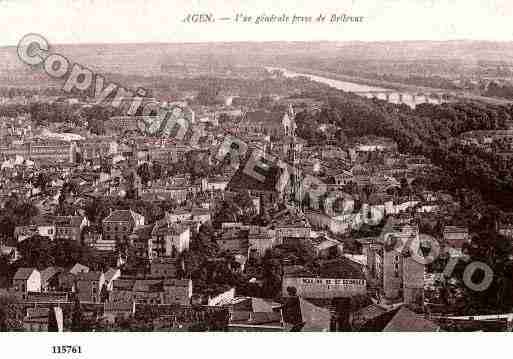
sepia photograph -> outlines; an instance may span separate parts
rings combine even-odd
[[[285,337],[268,332],[310,333],[294,338],[300,342],[322,331],[327,344],[349,346],[351,341],[365,347],[382,332],[440,332],[433,340],[460,332],[509,332],[513,331],[513,3],[509,1],[418,0],[282,2],[260,1],[63,0],[59,1],[0,0],[0,136],[0,342],[2,347],[30,332],[54,332],[43,343],[47,357],[90,357],[80,338],[112,338],[113,333],[128,333],[116,339],[117,345],[144,345],[143,332],[158,336],[159,346],[181,337],[193,346],[217,339],[183,332],[262,332],[249,335],[225,334],[224,350],[238,337],[248,346],[268,339],[280,347]]]

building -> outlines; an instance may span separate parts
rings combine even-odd
[[[270,234],[268,230],[264,228],[256,227],[259,229],[250,229],[247,239],[249,248],[249,255],[254,257],[255,256],[259,257],[263,256],[268,249],[273,249],[276,245],[276,238]]]
[[[101,230],[97,229],[89,229],[90,230],[84,232],[83,240],[85,245],[86,244],[97,250],[102,251],[112,252],[116,250],[117,246],[116,240],[112,239],[107,240],[103,238]]]
[[[81,238],[82,229],[89,223],[85,217],[77,216],[39,216],[34,218],[33,217],[31,224],[24,226],[17,226],[14,233],[16,240],[20,242],[32,236],[37,235],[46,237],[51,240],[58,239],[63,239],[79,241]]]
[[[17,248],[13,246],[0,245],[0,256],[3,256],[3,258],[7,259],[9,263],[12,263],[16,261],[20,258],[20,255]]]
[[[133,301],[137,303],[148,304],[167,304],[190,305],[192,296],[192,282],[190,279],[182,280],[172,278],[158,279],[141,279],[121,278],[114,281],[113,286],[113,290],[110,297],[110,302],[129,302]]]
[[[55,239],[61,239],[77,241],[81,241],[81,234],[84,227],[88,225],[88,221],[85,217],[77,216],[53,216],[53,221],[55,228]]]
[[[30,237],[37,235],[49,238],[52,241],[55,237],[55,225],[51,219],[48,217],[39,216],[31,219],[31,224],[24,226],[15,226],[14,237],[16,238],[17,242],[21,242]]]
[[[23,330],[30,332],[47,332],[48,330],[49,319],[50,309],[41,307],[37,307],[33,308],[27,308],[27,312],[25,317],[23,319]]]
[[[135,302],[105,302],[104,304],[103,317],[106,322],[110,324],[114,324],[120,320],[127,320],[131,318],[135,315],[135,308],[136,310]]]
[[[167,304],[190,305],[193,293],[192,279],[180,279],[166,278],[163,282],[163,296],[162,303]]]
[[[330,309],[320,307],[300,297],[293,296],[286,299],[284,304],[281,309],[284,322],[291,326],[291,331],[318,332],[325,332],[330,331],[332,316]]]
[[[59,274],[64,271],[62,268],[54,267],[49,267],[41,271],[41,287],[43,292],[48,292],[57,291],[59,288]]]
[[[367,267],[370,281],[376,285],[376,289],[383,295],[386,300],[393,301],[404,301],[404,303],[415,305],[422,305],[424,293],[424,280],[425,266],[419,258],[423,258],[421,247],[421,238],[416,226],[403,225],[401,226],[395,226],[380,239],[370,240],[363,244],[364,248],[364,252],[367,256]]]
[[[232,253],[237,254],[247,255],[249,246],[248,239],[248,231],[235,228],[228,230],[224,230],[221,235],[221,236],[216,239],[216,242],[220,250]]]
[[[19,156],[25,159],[37,162],[41,161],[58,162],[72,162],[75,155],[76,145],[74,142],[67,141],[47,140],[40,140],[36,141],[25,142],[21,144],[9,144],[0,146],[0,158],[12,158]]]
[[[193,208],[192,211],[192,220],[201,224],[211,221],[211,211],[210,209],[200,208]]]
[[[318,273],[312,273],[302,269],[284,273],[282,280],[282,295],[285,297],[296,295],[305,298],[328,299],[340,297],[350,297],[367,294],[367,282],[361,265],[346,258],[341,258],[334,260],[320,261],[320,268]]]
[[[498,233],[510,239],[513,239],[513,213],[505,213],[503,217],[498,219],[496,224],[497,230]]]
[[[285,324],[281,311],[264,311],[242,310],[230,310],[228,327],[228,331],[233,332],[279,332],[288,331],[290,327]]]
[[[80,273],[86,273],[90,271],[89,267],[86,266],[79,263],[76,263],[69,271],[70,274],[76,275]]]
[[[89,139],[77,142],[77,152],[81,157],[83,161],[87,161],[99,158],[104,158],[116,152],[116,148],[117,144],[109,138],[102,138],[100,139]]]
[[[166,217],[169,221],[173,223],[186,221],[192,219],[192,211],[183,209],[177,209],[172,212],[168,212],[166,213]]]
[[[310,224],[306,218],[295,213],[289,210],[285,210],[284,213],[278,213],[271,222],[271,228],[274,228],[274,233],[276,241],[279,244],[296,243],[302,241],[311,237],[311,228]]]
[[[360,328],[360,331],[365,332],[406,332],[404,331],[413,332],[437,332],[441,331],[440,326],[432,321],[425,318],[420,315],[413,312],[405,306],[402,306],[394,310],[388,311],[369,320]]]
[[[443,229],[443,245],[446,251],[452,256],[461,256],[463,246],[470,243],[470,236],[468,228],[464,227],[454,226],[445,226]]]
[[[294,127],[293,116],[290,112],[274,112],[258,110],[259,111],[249,111],[243,114],[242,119],[238,125],[238,129],[243,133],[259,133],[271,136],[272,139],[278,139],[290,134]]]
[[[136,228],[144,225],[144,216],[131,210],[114,210],[102,221],[103,240],[114,240],[118,243],[127,243],[129,239],[129,236],[133,231]]]
[[[171,278],[175,278],[178,276],[178,272],[181,266],[180,263],[178,263],[176,258],[157,258],[151,262],[150,267],[150,275],[153,277]]]
[[[41,292],[42,285],[41,282],[41,273],[37,269],[33,268],[19,268],[15,274],[13,278],[13,289],[17,292],[22,294],[30,292]]]
[[[144,118],[143,116],[113,116],[104,122],[104,127],[106,135],[120,135],[126,133],[140,133],[139,124]]]
[[[227,185],[227,191],[237,193],[248,193],[252,197],[263,198],[272,203],[284,197],[286,190],[286,186],[281,184],[280,179],[283,170],[277,165],[279,164],[266,159],[262,159],[262,162],[268,166],[268,169],[264,172],[262,174],[264,180],[262,181],[251,174],[246,168],[252,157],[254,151],[248,151],[249,153],[244,158],[243,153],[240,154],[242,158],[240,164]]]
[[[152,260],[152,232],[155,224],[149,224],[135,228],[133,233],[129,237],[130,242],[135,253],[137,257]]]
[[[87,302],[99,303],[101,298],[100,297],[101,290],[105,281],[105,275],[101,272],[81,272],[76,275],[76,289],[78,297],[80,301]]]
[[[118,268],[109,268],[105,273],[105,282],[108,291],[112,291],[113,287],[113,282],[121,276],[121,270]]]
[[[151,234],[151,258],[168,257],[176,257],[176,256],[189,248],[190,240],[190,230],[189,226],[184,225],[177,223],[171,223],[166,219],[156,222]]]

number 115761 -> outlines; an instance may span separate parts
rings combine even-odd
[[[51,349],[52,354],[82,354],[82,349],[80,345],[55,345],[57,346],[52,346]]]

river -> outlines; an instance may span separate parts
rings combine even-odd
[[[418,95],[414,96],[410,93],[402,92],[392,89],[377,87],[361,84],[338,80],[320,76],[310,74],[291,71],[284,68],[270,67],[265,67],[269,71],[277,70],[281,71],[283,76],[288,77],[297,77],[302,76],[314,81],[325,84],[331,87],[348,92],[354,92],[361,96],[369,98],[376,97],[383,100],[387,100],[392,103],[403,103],[413,108],[417,105],[423,103],[434,103],[439,104],[442,100],[439,98],[434,98],[424,95]],[[374,94],[365,92],[375,92],[383,91],[383,93]],[[388,98],[385,92],[389,93]]]

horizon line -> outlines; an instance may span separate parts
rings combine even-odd
[[[413,43],[417,42],[430,43],[470,42],[505,43],[513,43],[513,39],[509,40],[500,40],[478,39],[461,38],[461,39],[432,40],[428,39],[418,39],[414,40],[410,39],[406,40],[238,40],[234,41],[226,40],[198,41],[177,41],[165,42],[159,41],[137,42],[73,42],[75,43],[68,42],[52,43],[53,46],[75,46],[110,45],[187,45],[210,44],[241,44],[250,43],[261,44],[284,43],[296,43],[300,44],[313,43],[332,43],[336,44],[365,43]],[[12,48],[16,48],[18,44],[13,45],[0,45],[0,49]]]

